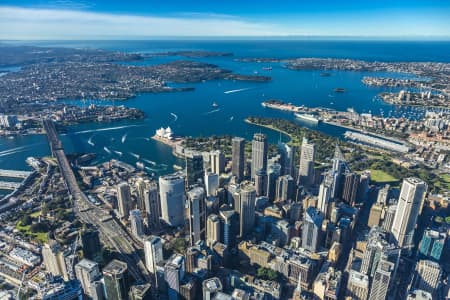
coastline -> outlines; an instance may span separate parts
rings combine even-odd
[[[281,130],[270,125],[264,125],[253,122],[251,122],[247,117],[244,121],[245,123],[256,126],[261,127],[275,131],[283,134],[288,137],[289,137],[289,139],[288,143],[291,142],[293,142],[294,139],[293,136],[285,131]]]

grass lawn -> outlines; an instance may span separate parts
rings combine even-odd
[[[443,174],[439,175],[439,176],[442,180],[440,185],[444,185],[441,187],[445,189],[450,189],[450,174]]]
[[[22,222],[20,220],[16,225],[16,229],[17,229],[26,235],[30,236],[41,243],[46,243],[48,240],[48,233],[46,232],[38,232],[34,233],[30,231],[30,225],[26,226],[24,226],[20,223]]]
[[[370,170],[371,174],[371,180],[372,182],[380,184],[385,183],[398,183],[399,181],[400,180],[387,173],[381,170]]]
[[[36,211],[38,212],[35,212],[29,215],[31,216],[29,217],[36,218],[41,215],[41,211]]]

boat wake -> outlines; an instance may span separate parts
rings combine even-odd
[[[94,142],[92,142],[92,140],[93,136],[92,136],[88,139],[87,143],[93,147],[94,146],[95,146]]]
[[[11,155],[25,151],[27,150],[25,149],[19,149],[21,150],[9,151],[3,151],[0,153],[0,157]]]
[[[127,128],[136,127],[140,127],[144,125],[127,125],[125,126],[120,126],[104,128],[95,129],[80,131],[71,133],[61,134],[62,135],[75,135],[88,133],[105,131],[109,131],[122,129]]]
[[[145,169],[152,172],[157,172],[158,170],[151,168],[147,166],[145,166]]]
[[[174,113],[170,113],[174,118],[173,122],[176,122],[178,118],[178,116]]]
[[[131,152],[128,153],[134,157],[139,160],[140,156],[138,154]]]
[[[31,146],[29,144],[28,146],[24,146],[13,148],[6,150],[0,151],[0,155],[5,154],[11,152],[15,152],[19,150],[23,150]]]
[[[230,94],[240,92],[250,90],[254,88],[250,87],[248,88],[244,88],[232,90],[224,91],[224,94]]]
[[[218,112],[220,111],[220,107],[219,109],[217,109],[204,113],[204,115],[207,115]]]
[[[122,144],[125,143],[128,133],[126,133],[122,136],[121,140]]]
[[[102,149],[105,149],[103,150],[109,154],[111,154],[111,152],[106,146]]]
[[[156,162],[146,159],[143,158],[142,160],[154,166],[156,166]]]

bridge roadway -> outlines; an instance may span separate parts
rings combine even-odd
[[[24,179],[28,177],[32,172],[28,171],[12,170],[0,169],[0,177],[18,178],[22,178]]]
[[[144,264],[135,250],[139,247],[133,241],[125,230],[113,219],[103,222],[100,220],[108,214],[101,209],[93,205],[79,187],[72,169],[63,150],[62,144],[59,140],[54,124],[51,120],[44,120],[43,125],[48,137],[53,156],[56,158],[62,175],[67,188],[73,200],[75,214],[80,218],[82,222],[90,223],[96,226],[101,234],[112,248],[116,249],[122,259],[127,263],[130,274],[139,282],[150,282],[150,276],[146,269]]]
[[[21,183],[20,182],[16,182],[0,181],[0,189],[5,190],[15,190],[20,187]]]

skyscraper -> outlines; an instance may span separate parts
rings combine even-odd
[[[413,278],[413,282],[412,287],[416,289],[422,290],[430,293],[435,297],[437,292],[440,280],[442,273],[442,269],[439,263],[429,260],[420,260],[416,266],[415,274]]]
[[[329,205],[332,199],[332,178],[327,174],[324,179],[319,188],[319,193],[318,197],[317,208],[326,216],[328,215]]]
[[[126,263],[115,259],[103,268],[103,274],[106,296],[108,300],[123,300],[128,298],[129,279],[128,278],[128,268]]]
[[[219,215],[221,219],[221,235],[223,243],[229,247],[233,247],[235,243],[235,239],[237,232],[237,228],[236,223],[238,223],[235,210],[227,205],[222,205],[219,211]]]
[[[394,219],[391,231],[399,247],[406,248],[413,246],[413,236],[418,216],[420,212],[427,189],[427,184],[418,178],[405,178],[403,181],[399,199],[397,206],[397,210]]]
[[[95,281],[100,277],[100,273],[98,265],[96,262],[87,259],[83,259],[75,265],[75,271],[76,277],[80,282],[82,286],[85,295],[92,297],[91,292],[92,286],[94,281]]]
[[[424,232],[419,248],[419,252],[421,256],[435,261],[440,261],[441,257],[446,245],[447,237],[447,232],[443,230],[444,231],[440,231],[428,229],[424,231]]]
[[[221,226],[219,216],[215,214],[212,214],[208,216],[207,221],[207,235],[206,242],[208,246],[212,246],[215,242],[220,242],[221,240]]]
[[[137,207],[143,211],[145,210],[145,193],[147,189],[147,184],[143,179],[139,178],[136,182],[135,185],[137,200]]]
[[[388,205],[388,200],[389,196],[390,186],[389,184],[386,184],[383,188],[378,191],[377,199],[377,203],[381,204],[382,205]]]
[[[96,229],[88,227],[81,232],[81,241],[83,252],[83,256],[88,259],[92,260],[96,258],[100,254],[101,250],[101,246],[99,237],[99,233]]]
[[[131,196],[130,187],[127,182],[122,182],[117,185],[117,194],[118,206],[119,216],[122,218],[128,218],[131,205]]]
[[[357,199],[359,184],[360,186],[360,175],[359,175],[355,173],[346,173],[344,177],[344,184],[342,196],[342,200],[348,204],[350,205],[354,205],[358,199]]]
[[[388,292],[391,281],[392,276],[395,268],[395,264],[389,261],[381,260],[378,265],[372,280],[372,287],[371,285],[369,300],[385,300]]]
[[[151,181],[147,186],[147,189],[144,194],[144,204],[145,210],[147,217],[147,223],[150,228],[159,228],[160,225],[161,209],[160,201],[158,193],[158,186],[155,181]]]
[[[252,142],[252,156],[251,175],[251,179],[254,180],[257,171],[261,169],[266,170],[267,168],[268,145],[266,134],[258,133],[254,135]]]
[[[222,284],[219,278],[215,277],[211,278],[210,278],[203,281],[202,286],[203,296],[203,300],[210,300],[214,299],[214,295],[219,292],[222,291]]]
[[[150,236],[144,240],[144,247],[145,263],[147,270],[151,273],[155,275],[156,273],[156,268],[157,264],[163,261],[163,252],[161,238],[157,236]]]
[[[185,184],[184,177],[178,174],[174,174],[170,175],[162,176],[159,179],[160,196],[161,210],[162,219],[169,225],[174,227],[178,226],[182,226],[184,223],[184,213],[185,191]]]
[[[245,236],[250,233],[253,229],[254,224],[255,220],[255,209],[256,191],[252,183],[248,182],[244,182],[241,186],[239,197],[239,207],[240,229],[239,234],[241,237]]]
[[[267,192],[267,175],[266,170],[262,169],[258,170],[257,169],[255,176],[255,182],[256,196],[265,196]]]
[[[267,177],[267,196],[269,199],[269,201],[274,202],[276,198],[276,193],[277,181],[281,173],[281,165],[279,164],[271,164],[268,166]]]
[[[383,212],[384,208],[381,204],[377,203],[373,204],[370,210],[370,212],[368,222],[368,226],[370,227],[379,226],[381,221],[381,219]]]
[[[294,166],[295,160],[296,147],[294,146],[289,145],[285,143],[279,142],[278,147],[280,155],[280,163],[282,167],[282,174],[285,175],[289,175],[293,177],[295,176],[295,170]]]
[[[189,220],[190,242],[192,247],[197,241],[204,239],[206,222],[205,217],[206,213],[205,202],[205,196],[204,189],[200,187],[195,187],[188,191],[187,194],[189,214]]]
[[[132,210],[131,209],[129,221],[130,219],[130,225],[132,234],[137,238],[143,237],[144,233],[144,227],[140,209],[134,209],[136,210]]]
[[[203,179],[204,171],[204,167],[203,156],[200,154],[194,154],[191,156],[187,156],[186,159],[186,189],[187,189],[193,185],[198,183],[202,181]]]
[[[221,151],[219,150],[215,150],[210,152],[210,162],[211,172],[216,174],[219,175],[224,172],[225,166],[225,157]]]
[[[276,196],[275,200],[277,201],[281,201],[281,202],[289,200],[294,200],[294,196],[295,186],[293,177],[290,175],[283,175],[278,178],[276,188]]]
[[[382,223],[382,227],[385,231],[390,232],[391,232],[392,227],[397,209],[397,204],[390,204],[385,211],[384,219]]]
[[[245,157],[245,139],[238,137],[234,137],[232,140],[232,175],[236,177],[238,182],[242,181],[244,177]]]
[[[388,261],[394,263],[394,269],[396,268],[400,255],[400,249],[393,244],[390,244],[387,240],[387,234],[381,228],[377,227],[373,227],[370,231],[367,240],[366,248],[363,255],[360,272],[372,278],[373,277],[379,263],[382,260]]]
[[[217,190],[219,187],[219,175],[214,173],[208,172],[206,173],[205,174],[205,185],[207,196],[216,196],[217,192]]]
[[[324,219],[323,215],[320,211],[313,207],[308,207],[305,213],[303,226],[302,233],[302,248],[306,249],[313,253],[318,251],[321,243],[321,231],[323,220]]]
[[[42,252],[43,262],[45,266],[47,271],[55,276],[60,276],[64,278],[64,280],[68,280],[69,278],[67,267],[65,261],[63,250],[58,242],[54,240],[49,240],[42,248]]]
[[[315,149],[315,145],[311,143],[310,144],[305,137],[302,142],[301,148],[301,152],[299,170],[299,184],[305,186],[309,186],[313,183],[314,179],[314,171]]]
[[[174,254],[168,261],[165,265],[164,270],[164,275],[166,283],[167,283],[169,300],[178,300],[180,295],[180,289],[181,283],[185,275],[185,261],[184,257],[178,254]]]
[[[367,300],[367,298],[369,294],[369,281],[368,276],[354,270],[350,270],[350,272],[347,287],[347,291],[346,295],[350,297],[351,297],[352,300]]]

